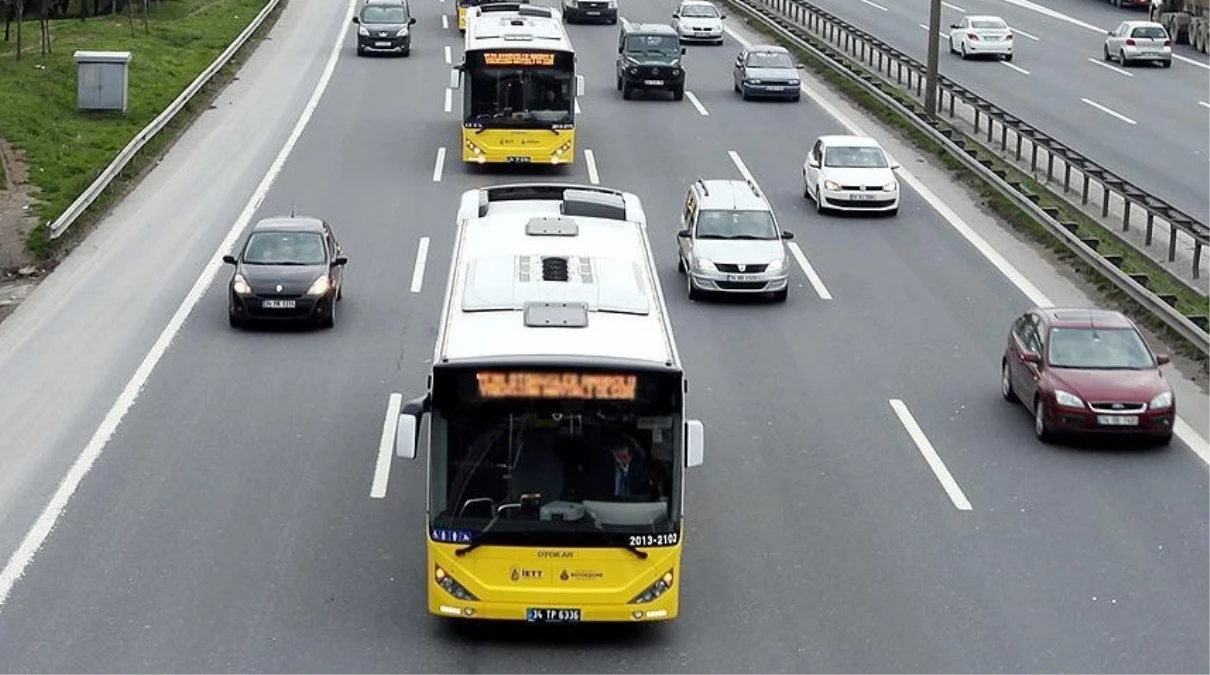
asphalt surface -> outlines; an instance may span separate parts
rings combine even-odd
[[[1143,65],[1126,68],[1102,60],[1105,33],[1126,20],[1147,20],[1146,12],[1117,8],[1101,0],[947,0],[942,7],[941,32],[948,37],[949,27],[968,14],[999,15],[1018,31],[1012,64],[985,59],[964,60],[948,53],[948,38],[941,37],[940,72],[1120,176],[1196,218],[1207,219],[1210,208],[1210,67],[1205,56],[1184,45],[1176,45],[1171,69]],[[866,31],[922,62],[926,60],[930,0],[811,0],[816,5]]]
[[[1029,302],[910,189],[896,219],[819,218],[801,197],[799,166],[812,136],[842,129],[806,98],[800,104],[743,102],[731,92],[728,67],[739,47],[689,47],[689,88],[708,116],[690,100],[621,100],[611,77],[616,27],[571,27],[589,89],[582,105],[580,148],[593,150],[601,183],[635,191],[644,199],[677,338],[691,381],[691,413],[707,422],[707,464],[692,474],[681,618],[671,625],[536,633],[508,627],[458,631],[425,614],[423,462],[395,464],[385,499],[368,497],[388,394],[420,392],[431,354],[452,244],[457,197],[465,188],[520,179],[471,171],[450,160],[433,180],[437,149],[459,147],[457,116],[442,109],[447,72],[442,46],[460,44],[455,30],[441,30],[440,4],[422,0],[412,58],[355,58],[350,30],[327,92],[256,217],[304,211],[331,220],[350,258],[340,324],[332,331],[235,332],[227,328],[222,275],[185,323],[39,553],[0,609],[0,670],[16,672],[779,672],[954,671],[1205,672],[1209,667],[1207,467],[1178,441],[1167,451],[1050,448],[1034,442],[1029,414],[999,400],[998,365],[1007,322]],[[134,285],[138,237],[112,238],[113,254],[93,259],[102,287],[77,291],[59,306],[31,298],[0,339],[28,336],[0,365],[32,367],[58,325],[142,292],[126,336],[97,324],[95,334],[128,341],[121,360],[57,412],[40,388],[19,399],[1,391],[0,460],[22,472],[3,486],[0,543],[8,555],[235,218],[260,176],[198,199],[194,239],[180,242],[176,258],[151,221],[140,235],[161,246],[146,258],[166,268],[160,288]],[[697,177],[742,177],[727,152],[735,151],[767,194],[833,297],[822,301],[799,269],[787,304],[688,302],[674,265],[676,220],[687,184]],[[318,74],[343,7],[292,4],[265,55],[242,78],[296,113]],[[902,399],[973,506],[958,511],[892,410],[889,399]],[[294,117],[240,121],[218,132],[280,143]],[[199,172],[222,166],[216,135],[191,155]],[[431,241],[421,289],[409,292],[420,237]],[[661,21],[668,3],[629,3],[632,18]],[[236,161],[240,170],[269,164],[275,145]],[[588,182],[584,157],[555,177]],[[284,70],[300,73],[294,86],[253,78]],[[198,179],[182,166],[162,180]],[[181,212],[181,203],[162,203],[160,217]]]

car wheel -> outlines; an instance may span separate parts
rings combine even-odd
[[[952,56],[952,54],[958,54],[957,50],[954,46],[953,40],[951,38],[948,42],[949,52]]]
[[[337,301],[341,301],[343,298],[343,284],[339,284],[337,288],[338,288],[336,298]]]
[[[751,99],[750,94],[746,91],[741,91],[741,96],[742,100],[747,101]]]
[[[805,173],[804,172],[803,183],[803,197],[808,200],[812,200],[812,195],[809,186]]]
[[[1103,46],[1103,60],[1107,62],[1112,62],[1113,58],[1109,51],[1107,44]]]
[[[687,287],[687,295],[690,300],[695,301],[702,299],[702,292],[694,286],[691,275],[686,273]]]
[[[1163,68],[1170,68],[1172,65],[1172,61],[1170,60],[1166,60],[1161,62]]]
[[[1129,60],[1126,58],[1124,50],[1120,50],[1118,56],[1119,62],[1122,67],[1129,67]]]
[[[1170,445],[1173,437],[1173,432],[1168,433],[1156,438],[1153,442],[1154,446],[1159,447],[1165,447]]]
[[[886,211],[885,214],[888,217],[897,217],[899,210],[897,206],[896,208]]]
[[[328,314],[320,320],[320,326],[323,328],[330,329],[335,327],[337,320],[337,304],[334,300],[331,304]]]
[[[678,255],[677,273],[686,274],[686,269],[683,257]]]
[[[1039,397],[1035,399],[1034,408],[1034,419],[1035,434],[1039,441],[1046,443],[1050,443],[1053,439],[1053,435],[1046,421],[1046,406],[1044,401]]]
[[[800,100],[801,94],[793,96],[788,100],[791,102],[799,102]]]
[[[628,100],[632,99],[633,95],[633,91],[631,87],[624,83],[622,87],[622,93],[623,99]]]
[[[409,47],[402,49],[401,55],[406,58],[410,56],[411,51],[410,47]]]
[[[823,215],[827,213],[827,208],[823,206],[821,197],[820,196],[820,189],[818,184],[813,194],[816,210],[818,214]]]
[[[684,96],[684,90],[683,86],[673,89],[672,93],[674,101],[679,101],[683,100]]]
[[[743,93],[739,84],[733,80],[733,91],[736,93]]]
[[[623,79],[619,74],[616,78],[616,88],[619,92],[623,90]]]
[[[363,48],[359,46],[356,49],[356,54],[359,56],[364,56],[365,52]]]
[[[960,54],[962,59],[965,60],[969,59],[969,56],[965,42],[961,45],[961,50]]]
[[[1001,390],[1002,396],[1006,401],[1016,403],[1018,399],[1014,391],[1012,386],[1010,369],[1006,360],[1002,361],[1001,376]]]
[[[788,286],[779,291],[775,291],[772,295],[775,302],[780,303],[785,303],[788,298]]]
[[[1009,54],[1010,55],[1005,55],[1004,60],[1006,62],[1011,62],[1013,59],[1013,55]]]

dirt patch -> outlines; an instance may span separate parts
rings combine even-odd
[[[16,276],[34,276],[35,262],[25,249],[26,235],[38,223],[31,210],[36,194],[36,188],[28,182],[28,168],[20,152],[0,137],[0,160],[4,166],[5,185],[0,186],[0,281]]]

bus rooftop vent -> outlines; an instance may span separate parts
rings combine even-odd
[[[615,193],[584,190],[569,188],[564,191],[561,213],[566,216],[575,216],[621,220],[626,221],[626,207],[623,195]]]
[[[524,306],[524,319],[526,327],[586,327],[588,323],[588,308],[587,303],[579,302],[527,302]]]
[[[542,277],[543,281],[550,281],[565,282],[569,281],[569,261],[567,257],[551,257],[542,257]]]
[[[530,236],[566,236],[573,237],[579,234],[579,226],[573,219],[560,217],[534,217],[529,220],[526,226],[526,234]]]

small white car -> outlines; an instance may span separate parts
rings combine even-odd
[[[1013,59],[1014,33],[1007,23],[1001,17],[995,16],[977,15],[964,17],[958,24],[952,24],[948,39],[950,54],[960,54],[963,59],[985,55],[1002,57],[1006,62]]]
[[[877,141],[869,137],[841,135],[820,136],[810,150],[802,168],[804,182],[803,197],[814,201],[818,212],[825,213],[831,210],[878,213],[894,216],[898,211],[900,200],[899,182],[893,171],[901,166],[889,157]]]
[[[721,45],[724,41],[723,21],[726,17],[714,4],[706,0],[683,0],[672,16],[672,26],[676,31],[681,42],[708,42]]]
[[[1158,23],[1147,21],[1124,21],[1114,30],[1109,32],[1104,45],[1103,55],[1104,61],[1118,60],[1124,67],[1140,61],[1158,62],[1165,68],[1172,66],[1172,40],[1164,27]]]

